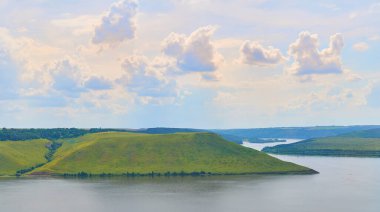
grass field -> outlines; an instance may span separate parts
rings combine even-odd
[[[380,138],[360,137],[350,137],[347,135],[340,137],[329,137],[325,138],[313,139],[308,140],[286,145],[280,145],[273,147],[268,147],[263,149],[264,152],[278,154],[301,155],[309,155],[332,156],[342,156],[365,157],[380,157]],[[354,135],[362,135],[362,133],[358,133]]]
[[[16,175],[16,172],[20,170],[29,168],[47,162],[45,155],[49,150],[45,147],[50,141],[43,139],[37,139],[39,140],[19,141],[4,141],[0,142],[0,176]]]
[[[142,174],[149,173],[183,172],[187,173],[196,172],[210,172],[214,174],[237,174],[260,173],[314,173],[313,170],[291,163],[282,161],[261,152],[226,141],[217,135],[210,133],[186,133],[164,134],[144,134],[117,132],[110,132],[106,133],[100,133],[90,134],[77,138],[60,140],[63,144],[55,154],[52,161],[32,172],[35,174],[47,173],[52,174],[75,174],[80,172],[84,172],[94,174],[100,174],[104,173],[117,175],[125,173],[138,173]]]

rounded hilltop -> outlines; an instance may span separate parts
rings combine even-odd
[[[225,140],[216,134],[205,132],[177,133],[169,134],[150,134],[119,132],[102,132],[98,133],[89,134],[79,137],[60,140],[62,144],[53,157],[52,161],[34,170],[32,174],[37,175],[41,174],[74,176],[79,174],[82,175],[183,175],[216,174],[305,174],[316,173],[314,170],[288,162],[282,161],[266,154]]]

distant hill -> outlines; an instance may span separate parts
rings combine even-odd
[[[303,141],[296,143],[284,145],[278,145],[274,147],[267,147],[263,149],[264,152],[278,154],[303,155],[310,155],[333,156],[343,156],[366,157],[380,157],[380,129],[369,129],[371,130],[358,131],[330,137],[322,138],[311,139]]]
[[[8,141],[0,142],[0,176],[9,175],[16,175],[16,172],[43,164],[47,162],[45,156],[49,151],[47,147],[50,141],[46,140],[38,139],[40,140],[22,141]]]
[[[304,127],[289,127],[267,128],[263,128],[241,129],[226,129],[220,130],[222,129],[209,130],[218,134],[223,134],[235,136],[243,138],[291,138],[306,139],[323,137],[334,136],[341,134],[348,133],[356,131],[366,130],[380,128],[380,126],[376,125],[365,125],[361,126],[326,126]]]
[[[253,143],[267,143],[268,141],[261,138],[294,138],[305,139],[332,136],[362,130],[367,130],[376,128],[380,128],[380,126],[367,125],[365,126],[332,126],[302,127],[268,128],[242,129],[203,129],[181,128],[168,128],[162,127],[152,128],[132,129],[110,128],[93,128],[89,129],[73,128],[62,128],[40,129],[24,129],[4,128],[0,129],[0,141],[7,141],[11,140],[16,141],[20,140],[45,139],[54,140],[68,138],[73,138],[91,133],[104,132],[126,132],[152,134],[168,134],[184,132],[212,132],[217,134],[229,141],[236,143],[241,144],[243,140],[247,140]]]
[[[375,128],[377,129],[372,129],[360,131],[356,131],[340,135],[342,137],[350,137],[367,138],[380,138],[380,128]]]
[[[233,135],[221,133],[213,132],[224,138],[225,140],[239,144],[242,144],[243,142],[243,140],[245,140],[252,143],[263,143],[274,142],[271,140],[266,140],[253,137],[248,137]],[[211,130],[210,132],[212,132]]]
[[[158,174],[162,175],[169,174],[198,174],[202,173],[223,174],[241,174],[264,173],[282,174],[293,173],[316,173],[312,170],[292,163],[282,161],[261,152],[226,141],[216,134],[210,133],[186,133],[164,134],[147,134],[112,132],[102,133],[88,134],[81,137],[70,139],[64,139],[60,141],[63,145],[58,149],[51,162],[33,171],[32,174],[36,175],[43,174],[74,175],[79,174],[92,174],[99,175],[103,174],[121,175],[125,174],[134,175]]]
[[[237,143],[241,145],[243,140],[247,140],[252,143],[263,143],[274,142],[262,139],[263,138],[292,138],[305,139],[325,137],[339,135],[339,134],[348,133],[361,130],[365,130],[377,128],[380,128],[380,126],[372,125],[364,125],[362,126],[326,126],[304,127],[289,127],[267,128],[238,129],[203,129],[181,128],[168,128],[162,127],[141,129],[137,129],[129,132],[145,133],[152,134],[165,134],[183,132],[212,132],[217,134],[221,136],[225,139],[232,142]]]
[[[157,134],[168,134],[184,132],[208,132],[209,130],[200,129],[182,128],[170,128],[158,127],[156,128],[128,129],[112,128],[93,128],[89,129],[71,128],[48,128],[44,129],[40,128],[21,129],[13,128],[4,128],[0,129],[0,141],[19,141],[35,139],[45,139],[54,140],[68,138],[73,138],[77,137],[91,133],[104,132],[129,132],[134,133]],[[225,134],[219,134],[227,140],[232,142],[241,144],[244,137],[237,136]],[[253,141],[259,141],[259,139],[250,139]]]

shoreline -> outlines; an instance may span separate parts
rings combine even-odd
[[[59,174],[41,173],[35,174],[37,173],[21,176],[0,176],[0,178],[15,178],[19,179],[36,178],[101,178],[124,177],[128,178],[143,177],[196,177],[219,176],[244,176],[253,175],[251,176],[258,175],[289,175],[310,175],[319,174],[317,170],[309,169],[311,170],[297,171],[289,171],[267,172],[261,172],[239,173],[215,173],[207,172],[187,173],[183,172],[161,173],[134,173],[114,174],[106,173],[98,174],[94,174],[82,172],[74,174],[70,173],[66,174]]]

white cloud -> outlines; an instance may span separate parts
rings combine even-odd
[[[176,59],[177,65],[181,70],[189,72],[210,72],[215,71],[218,67],[221,60],[220,55],[216,51],[214,45],[211,41],[211,36],[215,33],[216,28],[212,26],[206,26],[198,29],[193,32],[188,36],[182,34],[172,33],[163,41],[163,52],[167,55]]]
[[[266,48],[257,42],[245,41],[240,48],[241,62],[252,65],[264,66],[273,65],[280,63],[285,60],[285,58],[281,53],[279,49],[274,48],[270,46]]]
[[[366,42],[358,42],[360,43],[356,43],[353,45],[353,49],[360,52],[363,52],[368,50],[369,46]]]
[[[293,43],[289,47],[289,55],[293,57],[294,63],[287,69],[290,74],[301,76],[309,75],[328,74],[341,74],[343,71],[340,55],[344,44],[342,35],[338,34],[332,35],[330,38],[329,47],[323,50],[319,50],[319,39],[317,34],[311,34],[306,31],[300,33],[298,39]]]
[[[132,39],[135,37],[136,25],[134,18],[137,12],[137,2],[133,0],[122,0],[113,4],[107,13],[102,19],[101,24],[95,28],[95,33],[93,39],[92,37],[92,42],[96,44],[104,43],[109,44],[116,44],[121,42],[127,39]]]
[[[144,56],[132,56],[125,59],[122,65],[126,73],[122,78],[118,80],[119,83],[126,87],[127,90],[136,94],[140,97],[150,100],[153,98],[176,98],[179,94],[178,88],[175,80],[169,78],[164,75],[166,70],[164,65],[156,63],[153,59],[153,62],[149,62],[148,58]]]

